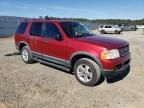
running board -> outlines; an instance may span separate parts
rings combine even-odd
[[[69,72],[70,72],[70,68],[63,66],[53,63],[39,59],[40,58],[32,58],[35,60],[39,62],[40,63],[42,63],[53,67],[56,68]]]

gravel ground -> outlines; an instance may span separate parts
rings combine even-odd
[[[107,36],[110,36],[124,39],[130,42],[131,57],[132,59],[131,64],[131,68],[129,73],[126,77],[121,80],[113,80],[109,81],[103,80],[99,85],[92,87],[87,87],[82,85],[76,81],[75,77],[71,74],[64,72],[42,64],[37,63],[33,64],[26,64],[22,61],[20,56],[16,52],[14,44],[14,39],[10,38],[0,39],[0,108],[137,108],[144,108],[144,49],[143,51],[144,45],[144,35],[143,31],[139,31],[133,32],[123,32],[121,35],[107,34]]]

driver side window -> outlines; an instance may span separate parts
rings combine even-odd
[[[75,27],[74,25],[74,29],[73,27],[75,35],[80,35],[84,33],[87,33],[86,29],[82,26],[80,25],[76,25]]]
[[[59,35],[60,35],[60,33],[56,25],[52,23],[45,23],[45,24],[43,28],[43,36],[48,38],[55,39],[56,39],[56,36]]]
[[[81,32],[79,31],[84,32],[85,32],[85,30],[83,26],[79,25],[78,25],[74,27],[74,31],[77,32]]]

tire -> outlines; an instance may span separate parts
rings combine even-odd
[[[122,32],[119,31],[115,31],[115,34],[120,34]]]
[[[28,64],[34,63],[33,62],[33,61],[31,53],[28,47],[26,46],[24,46],[21,50],[21,57],[24,62]]]
[[[81,58],[83,59],[80,59],[75,63],[74,68],[74,74],[77,80],[82,84],[86,86],[92,86],[96,85],[99,81],[101,77],[101,73],[99,65],[94,61],[90,59],[86,58]]]
[[[106,33],[105,30],[101,30],[100,32],[101,34],[105,34]]]

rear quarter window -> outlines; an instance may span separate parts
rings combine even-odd
[[[26,30],[28,23],[26,22],[22,22],[18,27],[16,31],[16,34],[24,34],[25,30]]]

